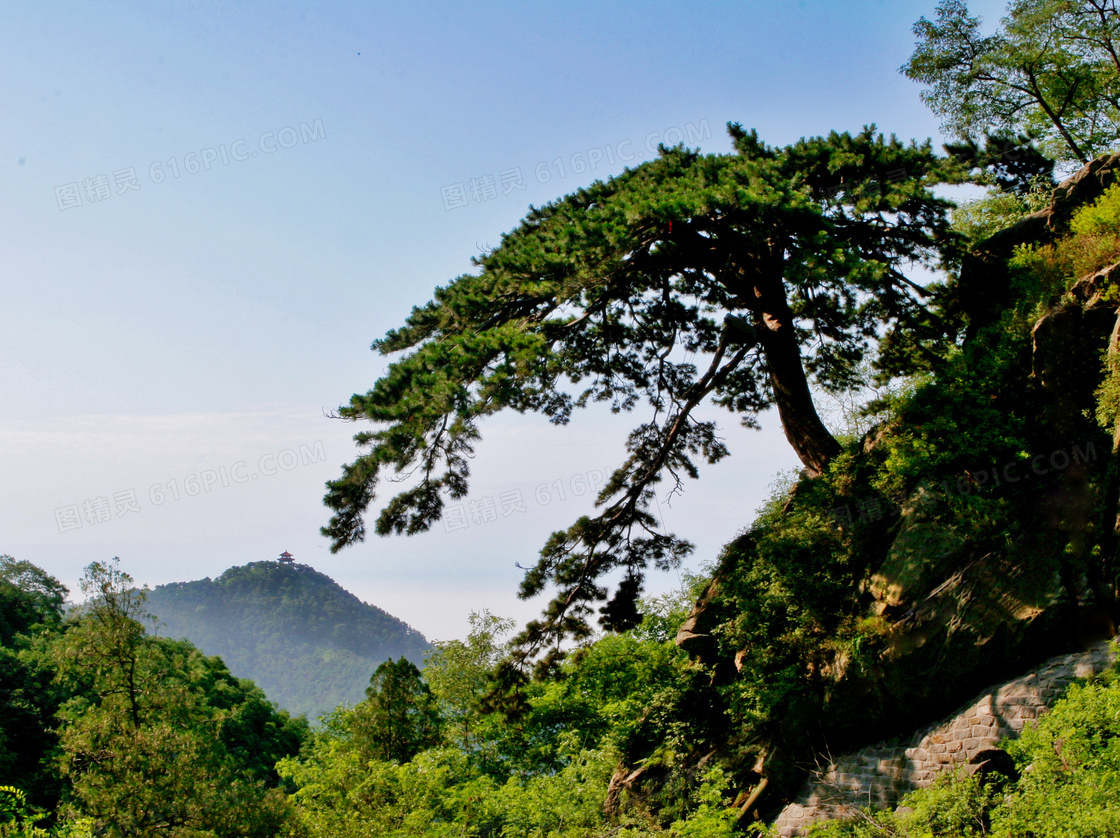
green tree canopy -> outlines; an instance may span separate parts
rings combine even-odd
[[[978,140],[984,134],[1016,135],[1025,131],[1043,140],[1043,149],[1057,159],[1084,162],[1115,147],[1120,138],[1120,14],[1115,0],[1013,0],[996,34],[982,36],[980,18],[970,15],[965,0],[940,0],[934,22],[922,17],[913,29],[918,38],[915,51],[902,71],[910,78],[930,86],[920,96],[944,120],[943,127],[961,140]]]
[[[123,698],[133,727],[139,728],[143,715],[143,696],[154,685],[144,680],[156,677],[142,666],[142,659],[152,642],[141,622],[151,618],[144,609],[146,591],[136,587],[131,576],[120,569],[118,558],[109,562],[92,562],[78,584],[88,600],[75,612],[76,622],[53,651],[63,678],[82,685],[103,700],[111,696]]]
[[[470,631],[466,640],[437,641],[433,643],[433,649],[425,655],[424,678],[439,704],[449,744],[458,745],[467,755],[476,749],[481,739],[478,728],[483,719],[481,704],[490,687],[490,676],[504,653],[504,645],[498,639],[513,628],[514,620],[493,615],[487,610],[471,613],[469,617]]]
[[[391,659],[380,665],[371,677],[366,700],[355,707],[351,723],[353,738],[364,758],[405,763],[422,750],[437,745],[440,737],[440,722],[435,699],[416,666],[403,657],[395,662]]]
[[[219,658],[207,658],[188,643],[150,636],[142,624],[145,592],[114,561],[90,563],[80,585],[90,599],[68,619],[63,635],[50,646],[60,682],[69,690],[69,698],[59,710],[59,766],[68,786],[62,811],[69,818],[91,817],[100,836],[163,835],[176,838],[273,836],[279,834],[288,811],[282,794],[273,787],[280,781],[273,769],[277,759],[297,753],[308,732],[306,723],[276,709],[252,683],[234,679]]]
[[[17,560],[7,555],[0,555],[0,645],[9,646],[16,634],[26,634],[36,625],[57,626],[61,620],[64,603],[68,590],[56,579],[30,562]]]
[[[30,805],[51,807],[57,803],[60,787],[54,756],[58,741],[55,713],[65,696],[53,682],[54,673],[44,649],[47,638],[59,632],[67,588],[35,564],[0,555],[0,786],[14,786],[26,792]]]
[[[552,536],[523,582],[521,596],[533,596],[552,583],[558,590],[542,621],[530,623],[520,640],[531,655],[563,636],[587,636],[592,606],[608,598],[600,577],[621,568],[624,579],[601,612],[604,626],[619,629],[635,623],[644,568],[675,566],[692,546],[658,529],[648,508],[658,483],[697,476],[697,460],[713,463],[728,455],[715,423],[693,416],[705,400],[727,409],[750,427],[759,411],[775,405],[788,440],[810,474],[819,474],[840,449],[814,409],[809,379],[834,390],[852,385],[858,363],[882,334],[888,336],[879,358],[907,368],[932,362],[947,328],[937,314],[935,289],[921,285],[909,272],[917,263],[934,264],[951,239],[944,202],[929,191],[948,174],[928,145],[905,144],[867,129],[857,135],[833,134],[774,149],[732,124],[736,154],[705,155],[679,147],[661,150],[660,157],[532,212],[497,248],[475,261],[479,273],[459,276],[373,347],[384,354],[404,353],[368,393],[355,395],[339,414],[348,420],[372,420],[380,427],[354,437],[366,450],[329,485],[325,502],[335,513],[325,529],[335,551],[365,538],[364,516],[383,477],[411,475],[415,482],[384,504],[375,526],[378,534],[422,532],[441,516],[446,497],[461,498],[467,493],[470,462],[483,418],[505,409],[540,412],[558,425],[568,422],[575,409],[600,401],[624,413],[644,404],[649,416],[629,433],[627,460],[612,474],[596,501],[601,511]]]

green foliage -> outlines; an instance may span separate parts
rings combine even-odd
[[[1040,293],[1032,295],[1039,299],[1039,306],[1034,313],[1043,314],[1047,298],[1052,302],[1058,300],[1071,286],[1076,270],[1070,249],[1061,245],[1048,244],[1044,245],[1021,245],[1017,247],[1014,255],[1008,263],[1013,272],[1013,277],[1021,283],[1033,283]]]
[[[992,820],[999,834],[1016,835],[1031,831],[1042,834],[1083,838],[1120,835],[1120,683],[1114,675],[1108,678],[1073,684],[1063,698],[1034,726],[1028,726],[1018,741],[1008,743],[1007,749],[1026,770],[1016,788]]]
[[[165,834],[171,836],[270,836],[278,834],[287,819],[287,804],[278,790],[268,790],[239,771],[223,747],[212,719],[183,691],[173,700],[168,696],[159,719],[133,727],[121,710],[110,705],[83,709],[80,716],[64,715],[68,725],[63,734],[64,771],[72,784],[72,799],[64,811],[91,819],[105,835]]]
[[[962,139],[975,139],[979,133],[1028,134],[1041,138],[1046,151],[1056,159],[1084,162],[1111,149],[1120,139],[1120,114],[1117,107],[1117,93],[1120,89],[1120,67],[1114,59],[1120,49],[1120,22],[1113,4],[1107,0],[1012,0],[997,33],[982,37],[979,17],[971,16],[964,0],[940,0],[934,22],[922,17],[913,29],[919,39],[912,57],[902,69],[907,76],[930,87],[921,93],[923,101],[944,120],[943,128]]]
[[[511,838],[535,838],[552,835],[592,835],[604,829],[603,793],[615,763],[612,753],[594,750],[573,750],[565,754],[565,766],[558,773],[527,778],[513,777],[501,787],[499,798],[505,822],[502,834]]]
[[[438,704],[443,721],[446,745],[460,748],[466,754],[487,757],[480,753],[488,742],[496,738],[495,719],[481,712],[481,703],[491,688],[491,676],[504,651],[504,645],[498,641],[514,627],[514,620],[497,617],[485,610],[471,613],[469,619],[470,629],[467,639],[435,642],[431,651],[426,653],[423,676]]]
[[[902,800],[898,814],[887,810],[858,810],[849,818],[819,822],[809,829],[809,838],[959,838],[992,834],[991,817],[1001,804],[999,782],[983,783],[974,776],[960,776],[948,773],[941,776],[929,787],[909,794]],[[1059,833],[1040,833],[1049,836]]]
[[[1061,296],[1079,280],[1120,262],[1120,184],[1114,184],[1095,202],[1078,210],[1071,219],[1069,234],[1055,243],[1039,246],[1020,246],[1009,262],[1020,285],[1034,281],[1040,302],[1049,298],[1050,302]],[[1110,431],[1115,428],[1120,409],[1120,375],[1114,346],[1104,358],[1105,375],[1096,393],[1095,414],[1099,424]],[[1120,295],[1120,290],[1112,278],[1108,284],[1093,290],[1105,300],[1116,300]]]
[[[746,728],[756,728],[780,717],[782,708],[789,710],[804,687],[804,675],[812,668],[820,669],[827,655],[825,643],[839,632],[846,613],[854,614],[853,573],[859,575],[841,532],[833,527],[830,517],[815,510],[792,511],[781,519],[761,517],[748,533],[726,548],[723,566],[731,570],[721,594],[734,605],[727,620],[718,627],[718,636],[726,655],[745,650],[738,662],[739,675],[729,689],[733,716]],[[841,557],[850,559],[847,568]]]
[[[0,558],[0,784],[15,784],[30,793],[31,803],[42,808],[54,808],[62,788],[53,763],[58,740],[54,715],[64,698],[63,691],[55,684],[53,667],[44,651],[47,641],[58,634],[67,589],[59,582],[34,564],[4,556]]]
[[[1120,228],[1120,184],[1114,184],[1094,203],[1079,210],[1071,220],[1070,229],[1073,234],[1090,236],[1103,235],[1116,236]]]
[[[815,392],[814,396],[818,403],[821,416],[839,442],[848,447],[860,441],[870,432],[891,418],[891,405],[895,403],[904,395],[912,391],[918,375],[888,379],[876,370],[875,364],[869,361],[858,366],[861,383],[842,393]],[[786,489],[792,488],[799,470],[790,470],[794,477],[786,480]]]
[[[726,798],[729,784],[728,779],[720,768],[716,767],[709,770],[705,775],[696,796],[699,802],[695,811],[687,818],[674,822],[670,831],[672,835],[684,838],[731,838],[736,832],[738,813],[734,808],[728,806]]]
[[[44,815],[33,813],[22,790],[11,786],[0,786],[0,838],[93,838],[92,823],[85,819],[62,827],[49,830],[39,825],[45,819]]]
[[[11,786],[0,786],[0,823],[6,823],[16,820],[22,820],[30,814],[25,794],[21,789]]]
[[[912,809],[901,821],[913,831],[916,827],[920,834],[931,834],[937,836],[984,834],[989,831],[992,812],[999,804],[1001,795],[998,781],[985,783],[975,776],[955,776],[951,774],[938,779],[932,786],[905,799],[902,806]]]
[[[1011,463],[1024,457],[1026,429],[1022,410],[1009,409],[1021,380],[1015,376],[1029,368],[1029,329],[1026,318],[1011,316],[963,353],[952,357],[937,380],[927,380],[896,405],[898,412],[881,440],[881,465],[868,477],[874,487],[897,502],[905,501],[923,482],[937,484],[947,479],[955,480],[969,472],[993,464]],[[971,492],[948,491],[952,496],[969,497]],[[986,394],[985,399],[976,398],[977,392]]]
[[[1071,220],[1071,236],[1063,242],[1073,266],[1074,278],[1079,278],[1107,267],[1120,260],[1120,184],[1114,184],[1094,203],[1079,210]]]
[[[279,769],[299,786],[294,798],[303,826],[313,838],[335,838],[340,835],[397,838],[408,836],[490,836],[506,838],[590,838],[609,829],[602,812],[602,794],[614,763],[608,755],[590,750],[572,754],[565,768],[555,774],[529,778],[514,777],[502,784],[471,769],[464,754],[454,748],[424,751],[408,763],[362,762],[356,751],[322,742],[309,761],[284,760]]]
[[[95,562],[90,564],[80,582],[82,592],[88,597],[86,603],[77,610],[77,621],[52,649],[62,682],[90,692],[97,701],[120,700],[127,711],[134,727],[141,724],[143,694],[155,692],[154,686],[161,673],[148,670],[140,664],[153,647],[142,622],[150,616],[144,611],[145,592],[134,587],[132,577],[119,569],[119,562],[115,557],[111,563]]]
[[[1004,190],[992,190],[982,197],[962,202],[951,213],[953,225],[971,242],[979,242],[1012,225],[1030,213],[1043,209],[1048,205],[1052,192],[1052,184],[1048,179],[1038,180],[1025,194]]]
[[[1043,277],[1036,264],[1019,263],[1013,276],[1012,302],[999,320],[979,331],[930,373],[910,380],[908,387],[877,402],[883,421],[864,438],[854,439],[820,477],[781,487],[750,528],[726,549],[715,575],[719,585],[705,615],[707,629],[720,644],[712,659],[734,662],[736,670],[719,689],[734,720],[728,750],[737,750],[744,764],[765,756],[772,785],[791,795],[802,776],[790,763],[823,744],[815,732],[824,730],[829,747],[866,742],[908,723],[897,707],[939,708],[946,696],[972,689],[983,668],[976,662],[1002,642],[1018,628],[1008,611],[1037,615],[1054,606],[1058,596],[1077,597],[1075,585],[1061,593],[1053,583],[1072,547],[1086,532],[1038,513],[1040,496],[1069,497],[1065,474],[1055,473],[1026,480],[1033,457],[1057,447],[1032,385],[1032,330],[1050,295],[1066,291],[1068,276]],[[994,586],[1005,602],[981,606]],[[986,568],[976,582],[964,575],[977,566]]]
[[[1042,836],[1057,838],[1103,838],[1120,835],[1120,681],[1115,672],[1074,684],[1036,724],[1027,726],[1019,739],[1003,743],[1014,757],[1022,777],[1015,782],[996,774],[982,781],[977,775],[944,774],[930,787],[907,794],[899,812],[861,810],[852,818],[819,823],[809,833],[816,838],[878,838],[884,836],[915,838],[991,835],[1003,838]]]
[[[1011,259],[1011,301],[997,321],[979,331],[972,340],[950,353],[936,374],[915,378],[910,389],[887,401],[884,406],[892,416],[884,423],[874,473],[867,478],[884,495],[901,504],[923,483],[940,484],[947,480],[955,481],[977,469],[1020,462],[1029,457],[1031,425],[1036,421],[1037,412],[1028,408],[1037,395],[1031,391],[1033,327],[1053,298],[1067,291],[1069,276],[1044,261],[1026,258],[1022,249]],[[946,492],[953,502],[976,495],[971,486]],[[955,520],[967,522],[967,514]]]
[[[1120,184],[1115,184],[1093,204],[1078,211],[1071,221],[1071,240],[1076,242],[1074,260],[1080,260],[1080,264],[1074,263],[1080,275],[1101,269],[1120,261]],[[1112,342],[1104,359],[1105,375],[1096,393],[1097,400],[1096,417],[1100,425],[1110,431],[1114,431],[1120,421],[1120,359],[1117,355],[1117,346]],[[1115,299],[1120,292],[1114,284],[1103,290],[1106,296]]]
[[[385,660],[402,656],[418,661],[430,646],[421,634],[376,606],[366,604],[326,576],[305,565],[287,565],[264,561],[231,568],[217,578],[159,586],[148,594],[148,608],[161,620],[161,634],[186,638],[209,654],[220,655],[237,675],[252,679],[274,700],[293,713],[303,713],[312,719],[340,704],[361,701],[370,673]]]
[[[583,717],[578,729],[588,746],[608,746],[617,751],[631,764],[641,761],[672,761],[671,754],[687,752],[691,731],[687,715],[681,713],[680,702],[695,671],[684,654],[670,641],[654,642],[628,634],[607,636],[578,652],[558,683],[548,686],[534,702],[534,710],[543,716],[560,715],[559,708],[582,708]]]
[[[1035,148],[1030,135],[1006,136],[987,134],[983,146],[971,139],[961,143],[946,143],[945,148],[952,158],[968,169],[977,182],[991,186],[1003,193],[1013,194],[1021,198],[1026,205],[1033,205],[1031,209],[1040,209],[1044,206],[1054,185],[1053,176],[1055,162]]]
[[[473,614],[468,640],[437,643],[425,669],[444,709],[460,722],[440,747],[428,748],[404,762],[364,749],[361,732],[353,725],[357,708],[342,708],[326,718],[311,747],[301,757],[282,760],[278,771],[297,788],[293,797],[303,825],[313,835],[472,835],[516,838],[595,838],[615,828],[617,835],[719,835],[730,818],[726,811],[727,776],[717,767],[684,786],[673,814],[663,810],[658,818],[646,813],[653,802],[646,793],[637,804],[609,816],[603,807],[609,780],[622,762],[670,772],[679,769],[696,736],[700,703],[690,706],[686,697],[696,669],[665,635],[680,618],[691,591],[643,603],[652,616],[647,626],[591,642],[563,662],[559,680],[528,685],[524,713],[510,721],[480,712],[487,684],[481,666],[501,653],[499,637],[509,623],[484,612]],[[464,741],[463,718],[472,720]]]
[[[1115,369],[1110,368],[1108,374],[1102,382],[1097,392],[1097,402],[1096,417],[1101,427],[1111,430],[1115,428],[1120,420],[1120,377]],[[1106,355],[1106,363],[1111,367],[1109,360]]]
[[[1043,245],[1023,245],[1018,248],[1009,265],[1022,277],[1033,277],[1040,281],[1042,292],[1052,297],[1060,297],[1078,280],[1120,261],[1120,183],[1112,187],[1094,203],[1078,210],[1071,219],[1070,234],[1055,243]],[[1115,296],[1116,288],[1105,289]]]
[[[435,699],[416,666],[406,659],[402,658],[395,662],[391,659],[380,665],[371,677],[366,700],[355,707],[351,722],[353,738],[363,759],[371,760],[407,762],[420,752],[437,744],[440,739],[440,721]]]
[[[12,646],[16,634],[29,635],[45,628],[57,627],[62,617],[63,607],[68,590],[59,581],[29,562],[16,560],[9,555],[0,555],[0,646]]]
[[[285,831],[289,808],[280,790],[266,788],[280,779],[271,770],[276,759],[297,752],[307,732],[306,724],[277,711],[250,682],[236,681],[219,660],[206,658],[189,644],[149,636],[142,625],[144,596],[115,562],[90,564],[81,582],[89,600],[72,614],[62,634],[48,647],[59,681],[71,695],[58,711],[61,774],[68,786],[60,813],[71,825],[87,820],[99,835],[113,836],[161,834],[180,838],[210,836],[273,836]]]
[[[520,666],[565,637],[586,639],[597,607],[600,626],[619,631],[636,624],[644,571],[675,566],[692,546],[659,530],[648,508],[658,482],[697,476],[699,462],[715,463],[728,454],[712,422],[693,419],[694,408],[707,399],[753,427],[757,412],[776,404],[796,452],[811,472],[819,472],[840,447],[817,417],[808,388],[809,375],[825,389],[849,389],[858,365],[878,333],[907,333],[896,345],[891,364],[931,363],[951,326],[937,315],[937,289],[919,285],[904,274],[916,263],[937,264],[941,249],[956,239],[946,220],[948,204],[931,193],[932,185],[962,175],[923,146],[864,131],[801,140],[785,148],[768,148],[752,133],[731,125],[736,155],[703,155],[681,148],[663,149],[659,158],[534,211],[494,250],[477,260],[479,274],[459,276],[374,346],[384,354],[405,352],[367,394],[357,394],[339,412],[345,419],[374,421],[376,428],[354,437],[365,450],[328,488],[326,503],[335,512],[325,533],[336,550],[365,538],[364,515],[387,471],[417,478],[383,506],[375,527],[379,534],[420,532],[440,518],[447,498],[461,498],[467,490],[468,465],[484,419],[504,409],[540,412],[556,423],[566,423],[577,408],[604,401],[619,413],[646,404],[650,414],[628,436],[628,456],[596,499],[599,511],[552,535],[523,581],[521,595],[534,596],[552,584],[557,592],[542,619],[528,624],[518,643]],[[623,574],[611,598],[599,580],[615,569]],[[555,664],[557,653],[545,654],[541,672]],[[703,359],[675,361],[684,351]],[[838,184],[850,186],[830,199]]]

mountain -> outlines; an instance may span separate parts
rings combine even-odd
[[[157,633],[174,638],[185,637],[206,654],[221,656],[235,675],[254,680],[273,701],[293,713],[303,713],[312,719],[344,702],[359,702],[375,668],[386,659],[404,656],[418,665],[429,644],[419,632],[376,606],[364,603],[325,575],[306,565],[271,561],[259,561],[228,569],[218,578],[160,585],[149,593],[147,607],[160,623]]]

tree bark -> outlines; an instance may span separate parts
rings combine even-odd
[[[833,457],[840,453],[841,447],[822,422],[813,402],[782,277],[780,253],[772,253],[767,268],[754,275],[752,309],[760,344],[764,352],[774,399],[785,435],[811,478],[819,476]]]
[[[840,453],[841,447],[820,419],[812,399],[792,323],[786,322],[766,327],[760,339],[766,356],[771,385],[785,436],[811,477],[819,476],[833,457]]]

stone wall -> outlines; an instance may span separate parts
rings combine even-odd
[[[1105,670],[1112,663],[1108,643],[1100,643],[1086,652],[1052,658],[1031,673],[985,691],[958,714],[920,732],[902,744],[883,743],[837,758],[810,777],[796,799],[783,810],[774,824],[782,838],[798,837],[813,821],[843,816],[856,806],[893,807],[906,792],[930,785],[938,774],[970,763],[977,755],[996,746],[999,739],[1015,737],[1051,705],[1073,679]]]

